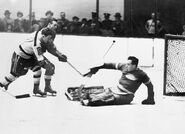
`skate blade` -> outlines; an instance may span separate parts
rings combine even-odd
[[[46,95],[34,94],[32,95],[35,97],[46,98],[48,96]]]
[[[56,93],[45,92],[47,96],[53,96],[53,97],[57,95],[57,91]]]
[[[47,92],[47,96],[51,96],[54,97],[58,95],[55,93],[56,94],[52,93],[54,94],[48,94]]]

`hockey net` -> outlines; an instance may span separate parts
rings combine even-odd
[[[164,89],[163,93],[164,95],[175,96],[185,96],[185,37],[184,37],[177,35],[172,35],[168,34],[170,35],[165,35],[165,49],[164,74]]]

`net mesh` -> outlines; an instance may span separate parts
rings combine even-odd
[[[166,40],[165,51],[165,81],[164,94],[169,95],[184,95],[185,93],[185,38],[180,36],[171,35],[167,35],[165,39]]]

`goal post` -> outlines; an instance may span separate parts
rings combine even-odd
[[[174,96],[185,96],[185,37],[178,35],[165,34],[165,40],[164,59],[164,80],[163,95]]]

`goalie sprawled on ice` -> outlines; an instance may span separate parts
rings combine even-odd
[[[88,87],[84,87],[84,84],[80,87],[69,87],[66,91],[66,96],[71,100],[75,100],[79,101],[83,104],[81,105],[94,106],[111,105],[115,105],[130,104],[134,97],[135,93],[142,83],[146,85],[148,90],[148,94],[147,99],[143,100],[141,104],[155,104],[154,97],[153,85],[150,80],[150,79],[146,73],[142,70],[138,68],[138,61],[139,61],[136,57],[132,56],[131,55],[128,59],[127,63],[121,63],[117,64],[113,63],[105,63],[101,66],[94,67],[90,69],[90,71],[86,74],[83,76],[90,77],[94,74],[100,69],[112,69],[119,70],[123,73],[119,81],[119,85],[115,87],[107,88],[106,89],[102,86]]]

